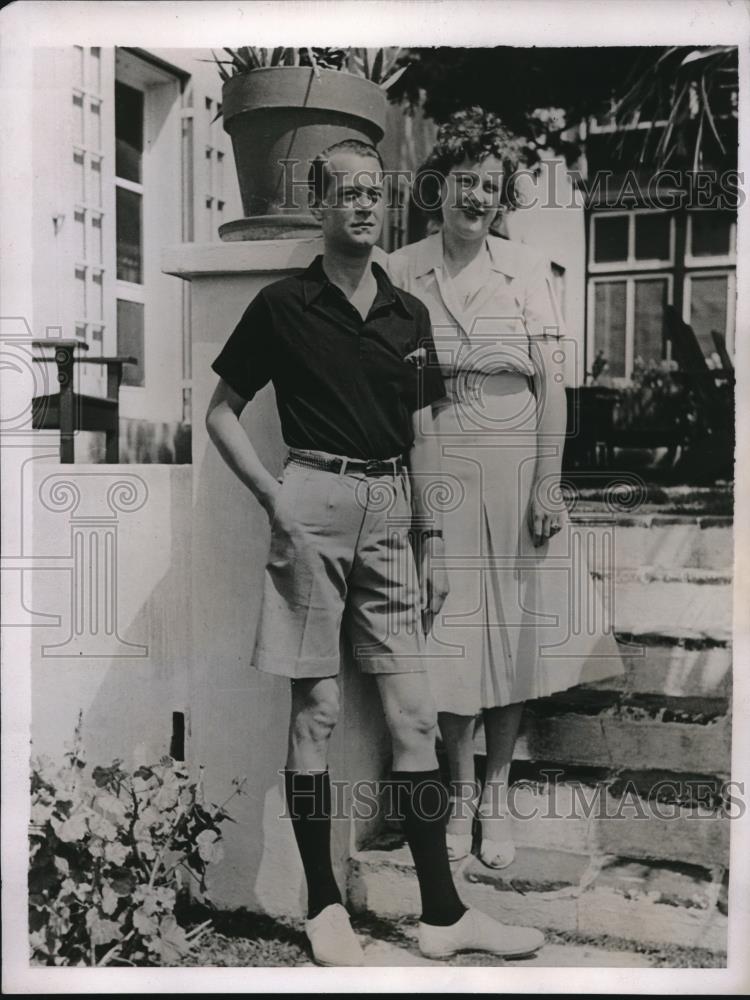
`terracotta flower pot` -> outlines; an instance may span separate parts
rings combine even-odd
[[[219,230],[222,240],[265,239],[313,234],[320,228],[308,211],[306,185],[310,161],[327,146],[346,138],[356,138],[376,144],[383,139],[387,104],[384,91],[369,80],[344,72],[323,69],[316,75],[311,67],[281,67],[259,68],[228,80],[223,86],[223,121],[225,130],[231,136],[245,219],[224,224]]]

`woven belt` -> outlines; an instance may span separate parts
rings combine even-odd
[[[288,462],[319,470],[333,472],[339,474],[362,474],[366,476],[395,476],[401,474],[406,467],[400,458],[395,458],[383,460],[361,460],[335,456],[329,458],[312,454],[290,451]]]

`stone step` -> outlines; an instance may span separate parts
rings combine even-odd
[[[518,777],[525,767],[514,764],[508,802],[510,830],[516,847],[548,851],[559,850],[585,856],[609,854],[652,862],[682,862],[710,868],[729,865],[730,817],[739,811],[724,797],[733,793],[721,780],[702,775],[671,774],[660,772],[632,772],[618,776],[590,774],[581,779],[553,764],[539,766],[527,776]],[[476,846],[481,833],[478,822],[474,829]]]
[[[635,583],[652,586],[679,583],[709,585],[731,585],[733,578],[733,566],[728,566],[722,569],[707,569],[690,567],[671,568],[643,566],[634,567],[615,568],[607,572],[594,571],[595,578],[605,581],[613,580],[618,585]]]
[[[656,770],[725,777],[729,774],[731,737],[730,706],[732,674],[731,648],[719,645],[674,645],[662,636],[628,636],[629,642],[619,644],[625,670],[623,674],[557,692],[550,696],[527,702],[514,752],[514,760],[605,768],[611,770]],[[475,754],[485,756],[484,731],[480,720],[475,734]]]
[[[732,518],[719,516],[693,517],[661,514],[611,515],[597,512],[573,510],[571,518],[574,530],[585,536],[584,551],[602,552],[606,537],[613,540],[614,559],[613,564],[616,569],[651,567],[674,571],[680,568],[692,568],[727,572],[733,563],[733,541]]]
[[[472,855],[453,866],[460,895],[465,903],[476,906],[503,922],[527,924],[545,930],[612,936],[641,944],[699,947],[715,952],[727,951],[726,883],[723,871],[687,865],[650,864],[622,857],[593,857],[559,851],[528,848],[519,850],[512,866],[500,872],[488,868]],[[409,849],[394,835],[352,856],[348,877],[348,900],[353,909],[387,919],[419,913],[420,905],[418,885]]]
[[[635,511],[646,513],[659,512],[699,515],[731,515],[734,507],[734,488],[732,482],[718,482],[710,486],[648,484],[643,482],[631,482],[630,487],[609,476],[595,486],[594,479],[585,474],[573,473],[564,477],[569,483],[564,485],[567,495],[575,502],[576,508],[602,508]]]
[[[685,721],[666,721],[668,709],[625,705],[615,705],[596,714],[585,714],[572,711],[551,715],[539,710],[539,704],[528,702],[514,753],[514,760],[553,762],[557,764],[636,770],[663,770],[678,773],[728,777],[730,768],[731,726],[727,715],[718,715],[703,722]],[[478,741],[477,752],[484,753],[482,745]]]
[[[630,634],[660,634],[678,641],[705,640],[718,644],[730,641],[732,633],[732,608],[733,596],[731,584],[719,583],[709,586],[700,583],[681,582],[642,583],[636,582],[619,583],[613,587],[613,604],[611,612],[616,632]]]
[[[562,692],[554,697],[568,704],[576,704],[576,697],[591,696],[598,692],[618,692],[622,699],[636,701],[661,699],[661,703],[673,707],[682,706],[697,713],[720,706],[726,711],[732,687],[732,650],[730,645],[715,641],[676,641],[668,635],[628,634],[619,636],[618,645],[625,673]]]
[[[661,716],[670,719],[692,717],[694,721],[704,722],[728,711],[732,687],[732,648],[718,639],[688,640],[674,636],[655,634],[636,635],[624,634],[618,636],[618,646],[623,672],[599,680],[578,685],[535,700],[529,707],[548,714],[575,711],[590,714],[618,705],[651,709],[654,714],[662,708]]]

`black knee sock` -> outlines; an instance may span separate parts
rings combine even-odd
[[[405,835],[413,856],[422,900],[422,922],[445,926],[455,923],[466,910],[457,893],[450,868],[445,839],[446,818],[448,807],[448,795],[440,777],[438,769],[433,771],[413,772],[392,772],[394,793],[393,802],[397,815],[402,816]]]
[[[308,892],[308,918],[313,918],[331,903],[341,903],[341,897],[332,869],[330,844],[331,830],[331,791],[328,771],[312,773],[284,770],[286,799],[305,873]]]

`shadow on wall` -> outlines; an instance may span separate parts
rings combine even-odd
[[[114,481],[129,483],[148,497],[139,510],[116,514],[116,637],[89,634],[89,578],[100,597],[104,566],[89,577],[90,562],[77,580],[71,556],[76,544],[73,534],[83,535],[82,558],[90,554],[86,531],[75,511],[50,510],[38,501],[33,552],[64,565],[34,573],[30,608],[49,617],[49,626],[35,629],[32,669],[32,749],[61,761],[65,744],[71,740],[79,710],[83,712],[83,738],[89,763],[103,766],[120,757],[128,767],[157,761],[162,755],[179,750],[179,726],[184,718],[185,750],[193,777],[204,764],[206,799],[218,803],[230,796],[232,777],[247,775],[246,795],[232,801],[231,812],[237,824],[227,824],[226,860],[213,873],[219,903],[266,909],[252,886],[266,851],[278,852],[280,901],[267,900],[274,913],[300,910],[301,871],[297,883],[286,874],[292,854],[279,846],[278,830],[266,833],[278,808],[263,809],[263,802],[276,803],[286,748],[288,692],[284,681],[260,676],[249,664],[263,563],[252,550],[264,546],[266,534],[247,497],[247,517],[229,527],[226,548],[216,552],[215,572],[205,582],[215,596],[193,620],[192,525],[210,516],[218,491],[226,489],[229,474],[214,464],[221,459],[210,455],[193,504],[192,467],[78,465],[66,469],[50,462],[33,473],[35,498],[48,476],[100,497]],[[234,554],[245,566],[242,588],[232,592],[223,582],[222,564]],[[77,613],[84,615],[84,643],[69,656],[53,655],[70,636]],[[101,639],[118,638],[121,645],[117,655],[96,655]],[[199,649],[210,649],[208,656],[195,656],[194,632],[200,633]],[[82,606],[76,609],[74,591],[80,581],[84,591]]]
[[[192,460],[192,424],[180,421],[153,421],[142,419],[120,417],[119,464],[190,464]],[[79,431],[76,437],[75,458],[77,464],[93,463],[106,464],[105,437],[104,432],[92,431]]]
[[[164,754],[178,751],[183,720],[185,752],[193,775],[203,765],[206,801],[220,803],[231,795],[233,778],[246,777],[245,794],[232,800],[230,811],[236,823],[225,826],[225,859],[210,875],[209,896],[219,907],[245,907],[277,915],[302,915],[304,880],[290,822],[284,818],[282,770],[286,756],[289,703],[288,681],[257,672],[250,664],[269,534],[266,515],[208,442],[197,466],[62,466],[51,461],[32,472],[35,498],[45,484],[68,482],[87,499],[72,510],[36,501],[33,551],[58,565],[35,573],[31,608],[50,617],[51,626],[34,630],[32,729],[35,750],[61,759],[64,744],[71,740],[79,709],[84,713],[83,737],[90,764],[108,765],[117,756],[128,766],[157,761]],[[361,767],[365,778],[376,777],[388,750],[383,725],[371,711],[378,699],[372,679],[352,675],[346,663],[343,684],[348,720],[338,728],[332,748],[332,772],[346,780]],[[105,601],[102,524],[106,515],[116,538],[116,624],[117,655],[98,655],[101,627],[89,652],[67,648],[65,657],[42,655],[41,647],[65,642],[79,617],[89,642],[95,593],[101,610]],[[272,389],[267,389],[242,416],[266,466],[278,472],[283,451]],[[335,866],[341,877],[350,849],[351,825],[344,819],[334,824]],[[113,513],[105,502],[114,483],[125,483],[145,498]],[[90,532],[100,533],[98,564],[91,560]],[[74,569],[76,545],[85,566]],[[355,737],[360,752],[350,750]]]

